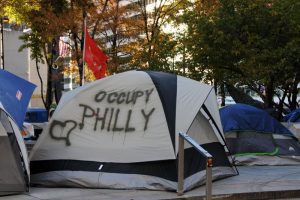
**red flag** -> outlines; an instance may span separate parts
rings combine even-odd
[[[89,35],[87,28],[85,28],[85,43],[84,56],[84,60],[92,71],[96,79],[100,79],[104,77],[105,77],[105,72],[106,72],[108,56],[103,52],[101,50],[97,45],[95,42]]]

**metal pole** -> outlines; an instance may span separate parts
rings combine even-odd
[[[5,69],[4,64],[4,38],[3,23],[3,17],[1,17],[1,59],[2,69],[4,70]]]
[[[84,20],[83,31],[84,35],[83,39],[84,41],[83,45],[82,58],[82,85],[86,84],[85,83],[85,60],[84,62],[85,58],[85,54],[86,42],[86,34],[90,34],[87,31],[86,14],[83,14]]]
[[[210,157],[207,158],[206,175],[206,200],[211,200],[212,198],[212,173],[213,159]]]
[[[178,183],[177,194],[179,195],[183,195],[184,191],[184,141],[186,141],[190,144],[200,153],[206,158],[206,200],[211,200],[212,198],[212,175],[213,159],[212,155],[203,148],[195,141],[185,133],[179,132],[179,140],[178,161]]]
[[[177,195],[179,196],[183,195],[184,191],[184,138],[179,136],[179,144],[178,161],[178,182]]]

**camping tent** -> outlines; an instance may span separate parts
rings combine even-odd
[[[222,130],[215,93],[213,87],[190,79],[162,72],[129,71],[101,79],[78,88],[65,94],[61,100],[48,125],[42,133],[32,151],[31,158],[31,183],[53,186],[86,187],[99,188],[148,189],[176,190],[177,186],[177,167],[178,135],[179,131],[185,132],[197,141],[209,152],[214,156],[213,179],[222,178],[235,174],[235,172],[226,156]],[[205,170],[206,164],[205,160],[195,149],[185,144],[185,190],[190,189],[197,185],[202,184],[205,180]]]
[[[235,164],[250,165],[285,165],[300,164],[300,146],[298,141],[290,131],[274,118],[269,115],[266,111],[255,107],[243,104],[236,104],[234,105],[226,106],[220,109],[220,114],[227,145],[232,155],[234,155]]]
[[[290,130],[291,131],[295,137],[299,140],[300,140],[300,108],[294,110],[288,114],[284,116],[283,120],[284,121],[280,123]]]
[[[21,192],[28,191],[29,187],[29,166],[26,148],[22,137],[17,124],[16,123],[3,107],[3,106],[0,102],[0,165],[0,195],[4,195],[16,193]]]
[[[284,115],[283,121],[286,122],[300,122],[300,108],[299,108],[297,109],[296,109],[291,112],[285,116]]]
[[[19,128],[22,128],[27,109],[29,102],[33,92],[36,87],[37,86],[28,81],[9,72],[5,70],[0,69],[0,101],[5,109],[7,111],[17,124]]]

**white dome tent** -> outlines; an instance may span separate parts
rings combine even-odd
[[[17,124],[16,123],[3,107],[0,102],[0,163],[0,195],[6,195],[25,192],[25,191],[29,191],[29,165],[26,148],[21,134]]]
[[[213,87],[190,79],[175,75],[161,72],[141,71],[129,71],[101,79],[69,92],[64,95],[52,117],[33,149],[31,156],[31,179],[32,183],[48,186],[131,189],[177,190],[177,170],[178,132],[185,132],[205,148],[214,158],[213,179],[222,178],[236,174],[225,154],[225,146],[216,98]],[[185,190],[189,190],[196,186],[204,183],[206,162],[196,150],[189,145],[185,145]]]

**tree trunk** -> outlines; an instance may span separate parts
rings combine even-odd
[[[279,104],[277,108],[278,108],[278,112],[276,118],[280,121],[282,119],[282,115],[283,111],[284,101],[287,95],[287,91],[289,90],[289,86],[287,85],[284,90],[283,96],[282,97],[279,102]]]
[[[267,83],[266,92],[266,99],[265,103],[267,108],[273,108],[274,104],[273,100],[274,92],[274,78],[275,77],[271,76],[269,82]]]
[[[222,107],[225,106],[225,97],[226,99],[225,92],[225,84],[222,82],[221,81],[220,88],[221,101],[221,105]]]
[[[292,100],[290,104],[290,108],[291,110],[295,110],[296,109],[298,105],[297,99],[298,91],[298,87],[297,89],[298,84],[300,81],[300,74],[298,73],[296,73],[294,82],[293,82],[291,90],[292,96]]]
[[[40,81],[41,86],[41,90],[40,93],[41,91],[41,96],[44,107],[46,108],[47,103],[46,105],[46,99],[45,101],[43,90],[44,90],[43,85],[44,84],[41,76],[40,73],[38,62],[38,61],[39,60],[35,59],[36,68],[38,76]]]
[[[46,99],[46,105],[45,107],[48,112],[49,112],[51,104],[52,104],[53,99],[52,84],[52,66],[50,66],[52,65],[48,66],[47,84]]]

